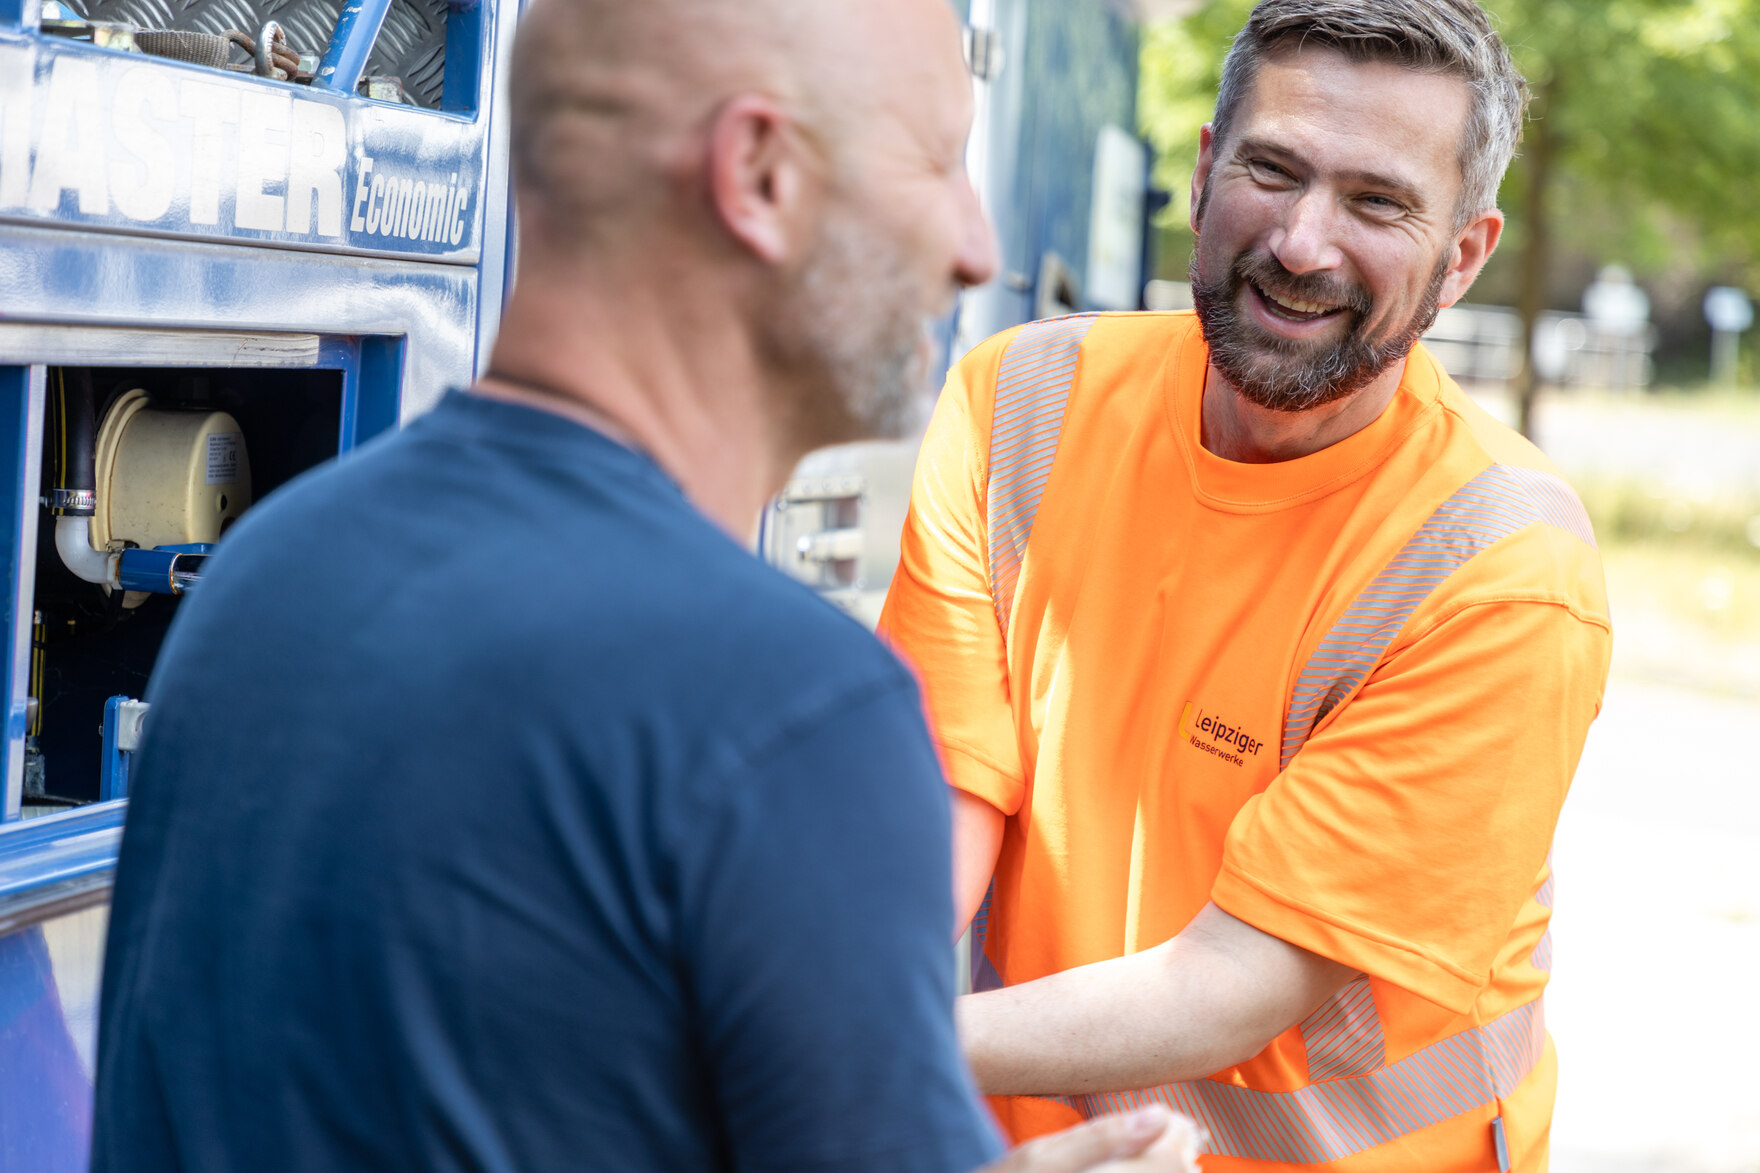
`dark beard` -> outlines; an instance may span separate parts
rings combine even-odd
[[[1441,287],[1449,268],[1450,254],[1442,254],[1416,312],[1402,327],[1384,332],[1379,340],[1368,336],[1366,325],[1374,306],[1366,290],[1314,275],[1293,275],[1271,256],[1243,252],[1227,274],[1213,282],[1204,282],[1199,271],[1199,252],[1194,252],[1190,271],[1194,302],[1213,365],[1247,400],[1266,409],[1291,413],[1309,410],[1354,394],[1404,358],[1436,319]],[[1343,339],[1322,348],[1301,345],[1264,331],[1237,307],[1243,287],[1249,283],[1291,299],[1339,305],[1352,319]]]

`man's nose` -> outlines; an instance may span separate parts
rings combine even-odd
[[[990,280],[995,274],[999,265],[998,249],[994,233],[984,213],[977,192],[968,178],[962,181],[960,196],[962,225],[960,242],[954,265],[954,278],[961,286],[979,286]]]
[[[1325,193],[1311,190],[1303,193],[1292,206],[1285,222],[1274,231],[1269,243],[1270,251],[1287,271],[1296,274],[1331,270],[1343,265],[1343,253],[1333,242],[1336,236],[1336,205]]]

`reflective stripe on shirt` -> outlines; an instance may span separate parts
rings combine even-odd
[[[1085,314],[1028,323],[1008,345],[1000,363],[993,411],[986,501],[991,596],[1005,640],[1026,545],[1056,454],[1065,408],[1075,377],[1081,345],[1097,315]]]
[[[1595,543],[1588,519],[1574,492],[1562,480],[1545,472],[1494,464],[1466,483],[1437,509],[1331,627],[1302,671],[1292,691],[1283,732],[1280,769],[1287,767],[1315,727],[1362,685],[1412,614],[1446,579],[1486,547],[1538,522],[1569,531],[1593,547]]]
[[[1337,1161],[1509,1096],[1538,1064],[1546,1043],[1541,999],[1537,999],[1486,1024],[1440,1040],[1399,1061],[1363,1075],[1326,1080],[1289,1092],[1267,1092],[1206,1079],[1169,1084],[1134,1092],[1058,1097],[1087,1117],[1125,1112],[1151,1104],[1164,1104],[1194,1119],[1208,1131],[1207,1153],[1299,1165]]]

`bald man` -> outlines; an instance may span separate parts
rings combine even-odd
[[[522,26],[511,76],[521,269],[486,378],[402,431],[276,494],[230,533],[199,596],[185,602],[159,664],[116,885],[102,1006],[94,1167],[96,1171],[966,1170],[998,1156],[998,1142],[974,1095],[952,1027],[951,886],[947,798],[909,676],[865,631],[746,553],[756,516],[806,450],[832,442],[901,434],[913,421],[929,357],[924,321],[993,270],[992,244],[962,166],[970,93],[943,0],[536,0]],[[1163,1131],[1163,1113],[1102,1123],[1008,1158],[1008,1168],[1054,1173],[1140,1152]]]

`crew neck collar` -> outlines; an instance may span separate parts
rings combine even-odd
[[[1205,449],[1201,442],[1201,408],[1210,351],[1194,318],[1190,330],[1168,360],[1163,401],[1199,498],[1216,509],[1238,512],[1266,512],[1299,505],[1334,492],[1381,464],[1403,441],[1439,408],[1442,378],[1434,360],[1420,343],[1410,351],[1398,390],[1380,416],[1358,432],[1318,452],[1282,462],[1255,464],[1226,460]]]
[[[553,411],[526,401],[480,394],[467,388],[449,388],[435,408],[415,422],[478,442],[486,439],[569,456],[578,454],[583,446],[596,452],[605,465],[619,467],[637,476],[656,480],[681,493],[678,482],[646,451],[630,445],[575,416]]]

